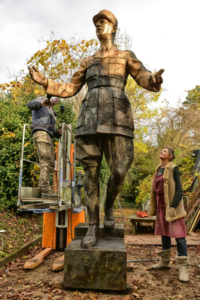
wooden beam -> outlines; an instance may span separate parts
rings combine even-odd
[[[19,208],[22,209],[42,209],[49,208],[49,205],[51,205],[54,203],[49,203],[50,202],[46,203],[36,203],[30,204],[20,205]]]
[[[21,197],[20,200],[26,202],[48,202],[48,203],[52,202],[52,203],[58,200],[56,199],[54,200],[42,198],[33,198]]]
[[[42,263],[44,259],[48,254],[52,252],[53,249],[51,248],[47,248],[45,249],[41,252],[39,253],[34,257],[28,260],[24,265],[24,269],[31,269],[35,268],[40,264]]]
[[[71,207],[71,203],[67,205],[63,205],[59,206],[58,205],[54,206],[51,206],[50,204],[49,209],[53,209],[56,210],[54,209],[59,210],[64,210],[72,208]]]

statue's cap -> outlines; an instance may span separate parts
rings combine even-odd
[[[98,14],[93,17],[93,20],[94,24],[100,19],[106,19],[110,22],[114,24],[112,25],[116,25],[117,28],[118,24],[118,23],[117,19],[113,13],[108,10],[101,10]]]

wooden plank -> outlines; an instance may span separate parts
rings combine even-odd
[[[24,269],[33,269],[37,267],[38,265],[42,263],[44,259],[48,254],[52,252],[53,249],[51,248],[47,248],[45,249],[34,257],[28,260],[24,265]]]
[[[33,198],[21,197],[20,200],[26,202],[43,202],[41,201],[48,202],[54,202],[58,199],[50,200],[52,199],[38,198]]]
[[[57,206],[59,205],[53,206],[52,207],[50,204],[49,209],[53,209],[56,210],[54,209],[59,210],[63,210],[70,209],[71,208],[71,204],[67,204],[69,205],[65,205]]]
[[[45,203],[37,203],[29,204],[21,205],[20,204],[19,209],[42,209],[49,208],[49,205],[53,205],[53,204],[52,202],[49,202]],[[56,205],[58,204],[56,203],[55,203]]]
[[[60,257],[53,263],[52,270],[57,271],[64,269],[64,255]]]
[[[71,201],[63,201],[63,203],[62,201],[63,205],[71,205]],[[74,207],[74,204],[71,206]]]
[[[36,203],[21,205],[20,204],[19,209],[45,209],[47,208],[53,210],[64,210],[69,209],[71,208],[71,203],[66,204],[64,205],[58,206],[58,202],[48,201],[46,202]],[[74,206],[74,205],[72,206],[73,208]]]

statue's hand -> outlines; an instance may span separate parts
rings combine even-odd
[[[154,92],[159,92],[161,88],[161,84],[163,83],[163,79],[162,76],[161,76],[164,71],[164,69],[160,69],[159,71],[152,75],[150,75],[149,82]]]
[[[42,103],[41,101],[41,105],[42,107],[47,106],[51,106],[51,102],[50,99],[46,98]]]
[[[46,88],[48,84],[48,80],[43,73],[41,73],[34,65],[31,69],[31,67],[28,67],[31,78],[37,83],[41,85],[45,88]]]

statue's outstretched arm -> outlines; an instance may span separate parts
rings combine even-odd
[[[164,72],[164,69],[160,69],[157,73],[153,74],[148,70],[144,66],[141,61],[140,62],[132,51],[129,51],[129,55],[127,60],[128,68],[129,73],[137,83],[140,86],[150,91],[157,92],[159,92],[161,88],[161,84],[163,83],[162,73]]]
[[[44,74],[39,71],[33,66],[33,68],[29,67],[29,72],[32,79],[37,83],[43,86],[47,95],[48,94],[55,96],[66,98],[71,97],[77,94],[85,83],[86,81],[86,72],[87,68],[86,59],[85,59],[83,60],[82,60],[81,64],[78,70],[76,71],[71,80],[70,83],[59,83],[53,80],[49,79],[46,78]]]

